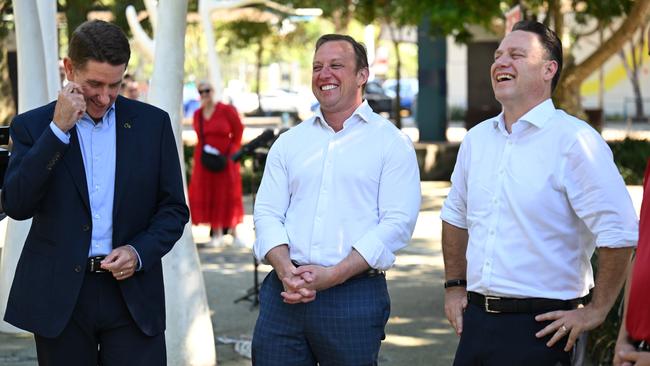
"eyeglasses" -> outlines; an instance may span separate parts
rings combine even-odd
[[[200,89],[198,90],[199,94],[203,95],[201,94],[208,94],[213,90],[209,89]]]

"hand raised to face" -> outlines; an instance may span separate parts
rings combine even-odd
[[[83,115],[86,110],[86,103],[81,86],[73,82],[69,82],[59,93],[55,108],[53,120],[57,127],[64,132],[68,132]]]

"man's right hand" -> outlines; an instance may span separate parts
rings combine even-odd
[[[85,113],[86,109],[86,101],[81,86],[73,82],[69,82],[59,93],[54,112],[53,121],[58,128],[67,133]]]
[[[314,300],[316,296],[316,292],[317,291],[305,288],[307,284],[305,280],[299,275],[295,275],[292,273],[296,266],[291,265],[281,271],[276,270],[276,274],[283,284],[284,290],[281,294],[285,303],[293,304],[310,302]]]
[[[467,295],[467,290],[463,287],[450,287],[445,290],[445,312],[448,320],[455,330],[457,335],[461,335],[463,327],[463,314],[468,304]]]

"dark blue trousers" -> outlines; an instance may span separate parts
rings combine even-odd
[[[454,366],[498,366],[511,365],[534,366],[566,366],[570,365],[572,353],[563,350],[566,344],[566,336],[550,348],[545,345],[552,335],[542,338],[538,338],[534,335],[551,322],[538,322],[533,318],[539,314],[502,313],[498,314],[488,313],[473,304],[469,304],[463,316],[463,330],[455,357]]]
[[[110,273],[86,273],[82,287],[71,320],[58,337],[49,339],[35,334],[38,361],[40,366],[153,366],[166,366],[166,354],[164,333],[151,337],[142,333],[132,318],[124,301],[117,282]]]
[[[285,304],[280,294],[284,289],[274,270],[264,280],[260,293],[260,313],[255,327],[252,344],[252,353],[253,365],[262,366],[312,366],[318,364],[322,366],[355,366],[376,365],[381,342],[385,337],[384,329],[390,313],[390,303],[385,276],[381,276],[353,279],[332,288],[318,292],[314,301],[306,304]]]

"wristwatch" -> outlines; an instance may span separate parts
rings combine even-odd
[[[464,279],[451,279],[453,280],[449,280],[444,283],[444,288],[455,287],[460,286],[464,287],[467,286],[467,281]]]

